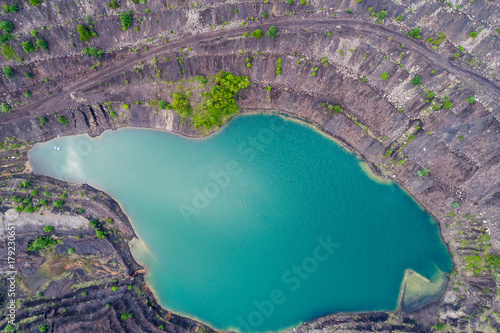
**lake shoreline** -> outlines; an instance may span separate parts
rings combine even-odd
[[[301,119],[297,118],[289,118],[287,115],[278,113],[279,116],[284,117],[288,121],[297,121],[301,123],[301,125],[305,125],[311,128],[325,136],[331,139],[337,144],[347,151],[361,158],[364,157],[359,155],[348,146],[339,141],[334,137],[324,132],[317,128],[314,124],[306,122]],[[375,173],[377,171],[374,167],[370,162],[365,160],[368,167],[369,165],[371,170],[377,178],[381,176],[380,172],[377,176]],[[334,314],[344,314],[363,313],[365,312],[337,312]],[[210,137],[214,134],[219,133],[228,125],[226,124],[215,132],[210,135]],[[261,113],[259,112],[244,112],[241,116],[247,115]],[[413,198],[398,182],[394,182],[402,189],[411,197]],[[399,301],[397,308],[389,311],[399,311],[400,305]],[[181,136],[185,136],[181,133],[173,133],[176,134],[180,134]],[[121,208],[123,210],[122,205],[117,201]],[[401,284],[401,288],[404,284],[404,279]],[[203,139],[207,137],[201,137],[197,139]],[[267,113],[270,114],[277,114],[272,112]],[[146,275],[148,269],[146,266]],[[423,209],[420,203],[419,206]],[[153,289],[152,291],[154,294],[155,292]],[[139,240],[138,236],[135,237]],[[133,221],[131,221],[131,222],[133,226]],[[366,172],[368,170],[363,170]],[[135,257],[133,258],[137,261]]]

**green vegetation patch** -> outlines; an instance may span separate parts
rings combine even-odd
[[[208,78],[207,87],[211,89],[202,93],[202,101],[194,108],[191,106],[189,98],[190,92],[186,93],[180,92],[173,94],[173,101],[171,105],[172,109],[178,113],[184,122],[190,115],[195,129],[203,129],[207,130],[218,127],[241,110],[236,101],[236,97],[239,91],[246,88],[250,85],[250,81],[248,77],[244,76],[237,76],[229,72],[221,71],[213,77]]]
[[[28,250],[31,251],[35,252],[45,248],[53,246],[57,244],[57,242],[53,239],[47,236],[48,237],[38,237],[29,245]]]

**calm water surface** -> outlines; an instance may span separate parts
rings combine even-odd
[[[237,117],[218,134],[202,140],[193,140],[158,131],[138,129],[109,130],[95,140],[83,135],[60,138],[36,145],[28,154],[35,173],[88,184],[104,190],[119,201],[144,245],[135,249],[135,256],[149,268],[147,279],[163,306],[173,311],[197,318],[221,330],[260,331],[279,330],[332,312],[383,310],[395,309],[405,269],[411,269],[431,280],[452,268],[450,258],[439,236],[437,226],[417,204],[395,184],[380,184],[370,179],[361,169],[357,158],[309,127],[276,116],[254,115]]]

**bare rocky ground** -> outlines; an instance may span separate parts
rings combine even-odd
[[[238,103],[245,112],[277,112],[309,122],[365,159],[375,173],[395,180],[436,218],[455,265],[446,289],[439,300],[410,313],[407,309],[377,313],[335,314],[304,324],[291,331],[416,331],[497,332],[500,326],[499,271],[490,258],[500,253],[499,221],[500,199],[500,97],[498,60],[500,56],[500,4],[496,1],[385,1],[367,0],[311,1],[304,3],[269,2],[149,1],[143,5],[121,0],[119,9],[109,9],[104,0],[73,2],[45,1],[38,7],[17,1],[21,11],[1,15],[0,20],[12,21],[14,39],[8,43],[22,60],[2,60],[2,68],[10,64],[15,74],[9,79],[1,75],[0,97],[13,111],[0,115],[0,181],[1,210],[4,221],[15,216],[13,196],[32,197],[35,204],[45,197],[29,194],[36,187],[53,192],[50,201],[65,200],[63,208],[44,208],[36,214],[60,214],[63,218],[51,234],[61,240],[52,250],[30,253],[27,244],[43,234],[43,222],[21,214],[18,235],[18,263],[22,263],[18,313],[20,331],[39,331],[38,325],[47,325],[48,331],[155,332],[161,324],[167,331],[204,331],[210,328],[160,309],[144,282],[144,273],[130,255],[128,242],[135,234],[117,205],[110,197],[89,187],[72,185],[32,174],[26,169],[27,151],[32,144],[62,135],[87,133],[94,137],[107,130],[128,126],[161,129],[196,138],[206,134],[195,130],[189,121],[182,124],[176,112],[147,106],[151,99],[172,100],[171,94],[183,86],[188,88],[196,75],[212,76],[222,69],[250,77],[251,86],[240,93]],[[48,42],[49,50],[25,54],[20,42],[35,40],[30,31]],[[78,227],[78,218],[101,219],[98,227],[109,233],[101,240],[90,227]],[[242,36],[259,28],[265,32],[273,24],[279,29],[276,39]],[[76,25],[85,24],[99,35],[86,43],[79,40]],[[121,30],[119,13],[133,10],[133,25],[127,30]],[[82,55],[84,46],[93,46],[106,51],[101,59]],[[410,38],[406,33],[420,27],[421,39]],[[342,106],[343,112],[336,114],[325,107],[329,104]],[[370,16],[383,10],[388,14],[382,21]],[[454,105],[437,107],[447,96]],[[417,74],[423,80],[418,86],[410,83]],[[275,74],[278,58],[282,59],[281,74]],[[418,176],[419,169],[431,170],[427,176]],[[31,188],[18,187],[27,177]],[[65,125],[56,121],[59,115],[69,120]],[[132,313],[131,319],[121,320],[122,313]],[[6,318],[0,322],[0,330],[7,326]],[[465,101],[475,95],[473,104]]]

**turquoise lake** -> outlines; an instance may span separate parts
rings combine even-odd
[[[439,236],[438,226],[397,184],[376,182],[362,170],[359,159],[322,134],[300,123],[269,115],[249,115],[236,117],[218,133],[202,140],[189,139],[165,132],[131,128],[109,131],[94,140],[86,135],[59,138],[35,145],[28,153],[34,172],[73,182],[86,183],[105,191],[118,201],[132,222],[141,243],[133,248],[134,256],[149,269],[147,280],[162,305],[173,312],[196,318],[220,330],[233,329],[246,332],[277,331],[330,313],[396,309],[405,270],[410,269],[434,283],[443,280],[443,273],[451,271],[452,263],[446,248]]]

